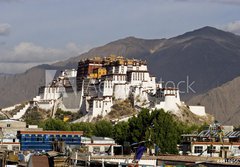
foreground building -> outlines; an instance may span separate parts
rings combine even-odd
[[[240,156],[240,131],[233,131],[233,127],[231,126],[222,126],[221,129],[210,129],[204,130],[198,134],[186,134],[182,135],[181,152],[182,154],[187,155],[203,156],[210,157],[217,157],[228,158],[234,156]]]
[[[49,151],[53,150],[58,151],[60,152],[65,151],[65,146],[68,146],[69,148],[80,147],[81,139],[81,137],[83,133],[82,131],[19,131],[17,135],[20,145],[20,150],[25,151],[23,150],[43,151]]]
[[[110,147],[117,146],[114,139],[106,137],[97,137],[93,136],[90,138],[86,137],[82,137],[81,143],[82,147],[82,148],[86,148],[86,152],[92,153],[90,154],[92,155],[97,155],[106,154],[109,150],[110,152]]]
[[[0,148],[4,150],[11,150],[15,151],[20,150],[20,143],[18,138],[17,137],[17,132],[21,130],[24,131],[33,131],[31,132],[42,130],[42,128],[38,128],[38,126],[36,125],[27,125],[26,122],[25,122],[14,120],[6,119],[8,120],[0,120],[0,126],[1,130],[0,133],[1,139],[1,144]]]

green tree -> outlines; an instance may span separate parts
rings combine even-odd
[[[93,123],[87,122],[80,122],[78,123],[74,123],[70,124],[70,127],[72,131],[82,131],[84,132],[84,136],[89,137],[93,136],[94,134],[95,129],[95,125]]]
[[[58,108],[55,114],[55,118],[62,120],[64,119],[64,116],[71,116],[72,113],[69,111],[64,111],[59,108]]]
[[[150,113],[148,109],[144,109],[139,113],[138,117],[134,117],[129,120],[129,127],[130,131],[129,136],[130,142],[134,142],[147,141],[147,146],[152,146],[154,142],[156,144],[160,147],[162,153],[177,153],[177,145],[179,137],[178,124],[170,114],[165,112],[162,110],[155,110]]]
[[[113,131],[113,135],[117,143],[122,144],[125,142],[123,141],[127,141],[129,137],[129,126],[128,122],[119,122],[119,123],[115,125]]]
[[[94,134],[95,136],[106,137],[112,137],[113,135],[113,127],[112,123],[109,123],[111,122],[104,120],[102,120],[95,123],[95,129]]]
[[[151,132],[151,139],[153,143],[157,144],[160,148],[162,153],[171,153],[175,154],[178,152],[177,149],[177,145],[179,136],[178,129],[177,130],[178,125],[176,121],[173,119],[172,115],[171,115],[163,110],[153,110],[151,116],[152,123]]]
[[[143,141],[147,141],[146,145],[152,147],[154,143],[160,147],[161,153],[169,153],[174,154],[178,153],[177,145],[180,141],[182,134],[187,133],[193,133],[198,131],[198,130],[203,128],[203,126],[194,125],[190,125],[178,121],[169,113],[162,110],[155,110],[150,113],[149,109],[144,109],[139,112],[138,117],[132,117],[128,122],[118,123],[114,128],[113,134],[117,142],[122,144],[124,141],[128,141],[132,143],[137,142]]]
[[[41,127],[45,130],[53,130],[66,131],[70,130],[70,127],[68,123],[64,122],[63,121],[58,119],[53,119],[51,118],[46,120],[39,126]]]
[[[70,118],[69,119],[68,121],[72,121],[77,119],[81,117],[81,114],[79,113],[74,113],[70,111],[65,111],[59,108],[58,108],[55,114],[55,118],[57,119],[64,120],[65,115],[66,116]]]
[[[148,109],[143,109],[138,115],[136,118],[135,116],[130,119],[129,120],[129,127],[130,131],[129,136],[130,142],[139,142],[144,140],[148,140],[148,136],[146,136],[146,133],[149,128],[149,127],[151,123],[150,117],[150,113]]]

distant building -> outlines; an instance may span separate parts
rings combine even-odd
[[[64,144],[70,146],[68,147],[80,146],[81,141],[81,137],[83,133],[82,131],[19,131],[17,135],[18,138],[20,143],[20,150],[25,150],[44,151],[49,151],[53,150],[53,143],[56,142],[64,142]]]

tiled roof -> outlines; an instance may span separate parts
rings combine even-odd
[[[209,136],[214,137],[218,137],[218,133],[220,133],[216,130],[211,130],[213,131],[208,130],[205,130],[201,131],[198,135],[198,137],[211,137]],[[231,132],[227,132],[226,134],[223,135],[226,137],[233,138],[240,137],[240,131],[235,131]]]
[[[71,134],[82,135],[83,133],[83,131],[19,131],[20,134]]]
[[[240,131],[232,131],[234,132],[229,132],[226,134],[224,135],[230,138],[233,138],[240,137]]]

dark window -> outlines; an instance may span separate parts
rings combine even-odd
[[[37,139],[35,135],[31,135],[31,141],[36,141],[36,139]]]
[[[37,141],[43,141],[43,136],[41,135],[37,135]]]
[[[104,149],[106,153],[109,149],[111,147],[109,146],[105,146]]]
[[[114,155],[122,155],[123,151],[123,150],[122,146],[118,147],[120,146],[114,146],[113,149]]]
[[[203,151],[203,146],[195,146],[194,149],[194,153],[202,153]]]
[[[11,125],[12,124],[7,124],[7,127],[10,127]]]
[[[229,150],[229,147],[226,147],[222,146],[221,145],[220,150],[224,150],[222,149],[226,150]]]
[[[14,151],[18,151],[19,150],[19,146],[14,146],[12,148]]]
[[[216,151],[216,147],[214,146],[208,146],[207,149],[207,153],[214,153]]]
[[[95,152],[99,153],[100,151],[100,147],[95,146],[94,148],[93,146],[93,152]]]

